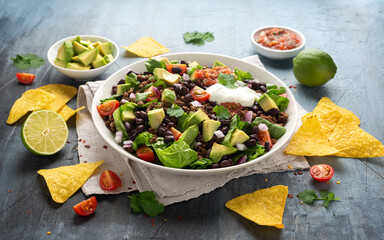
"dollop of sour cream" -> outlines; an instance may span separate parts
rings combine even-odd
[[[245,86],[245,87],[241,86],[237,88],[233,89],[228,88],[223,85],[219,83],[217,83],[207,88],[206,91],[210,93],[210,97],[209,100],[212,101],[216,101],[217,105],[226,102],[233,102],[241,104],[244,107],[251,107],[253,106],[255,101],[259,99],[262,95]]]

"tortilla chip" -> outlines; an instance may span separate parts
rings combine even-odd
[[[288,146],[284,151],[287,154],[295,155],[314,156],[323,156],[336,154],[340,151],[331,145],[328,140],[328,137],[321,127],[320,122],[316,114],[310,113],[312,114],[308,115],[306,120],[298,130],[293,137]]]
[[[344,150],[332,155],[343,157],[358,158],[383,157],[384,155],[384,145],[379,142],[376,138],[366,132],[355,124],[353,124],[354,120],[351,115],[344,115],[337,125],[333,133],[329,139],[331,144],[336,148]]]
[[[83,163],[75,165],[69,166],[65,166],[52,169],[43,169],[38,171],[38,174],[42,175],[46,182],[50,192],[53,200],[58,203],[63,203],[77,191],[86,181],[89,178],[99,165],[100,165],[105,161],[99,161],[92,163]]]
[[[7,124],[13,124],[23,116],[30,111],[33,111],[42,109],[49,105],[50,103],[54,101],[56,97],[55,95],[41,89],[32,89],[25,92],[24,92],[22,96],[18,99],[15,102],[12,107],[7,120]]]
[[[77,90],[75,87],[67,85],[59,84],[51,84],[38,88],[48,92],[51,93],[56,96],[55,100],[52,102],[46,107],[43,109],[55,111],[56,112],[60,110],[65,104],[77,94]]]
[[[151,37],[142,37],[134,43],[127,47],[122,46],[125,49],[129,52],[141,57],[152,57],[169,52],[169,49],[165,47]]]
[[[246,218],[260,225],[268,226],[272,226],[276,227],[280,229],[284,228],[283,219],[284,210],[287,197],[288,193],[288,188],[282,185],[278,185],[270,188],[258,190],[258,191],[240,196],[229,201],[225,205],[226,207]]]
[[[75,110],[74,110],[68,106],[66,105],[64,105],[57,113],[66,121],[74,115],[79,111],[85,108],[84,106],[79,108]]]

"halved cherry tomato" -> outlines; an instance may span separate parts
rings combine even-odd
[[[120,104],[119,105],[119,101],[115,100],[111,100],[111,101],[106,102],[97,106],[97,109],[98,111],[101,116],[108,116],[114,112],[114,110],[118,108]]]
[[[151,87],[147,89],[146,88],[145,92],[149,92],[148,98],[144,101],[148,101],[147,102],[155,100],[160,98],[160,93],[157,88],[153,87]]]
[[[286,97],[287,99],[287,93],[283,93],[278,96]]]
[[[153,150],[147,146],[141,146],[136,152],[137,156],[141,159],[148,162],[152,162],[155,161],[155,156]]]
[[[32,83],[36,76],[34,74],[24,73],[16,73],[16,76],[19,81],[24,84],[28,84]]]
[[[259,140],[259,141],[262,146],[264,146],[266,141],[268,141],[270,145],[271,148],[273,146],[271,138],[269,131],[269,130],[264,131],[260,130],[259,131],[257,135]]]
[[[323,182],[327,181],[331,179],[334,173],[334,169],[329,165],[327,164],[318,164],[320,165],[315,165],[311,166],[310,171],[311,176],[316,180],[322,182]]]
[[[107,190],[109,191],[114,190],[121,186],[121,180],[118,175],[114,172],[110,170],[105,170],[101,175],[99,180],[100,186],[103,190]]]
[[[174,137],[175,141],[177,141],[180,137],[182,134],[182,133],[173,127],[172,127],[168,130],[170,130]]]
[[[166,64],[166,67],[167,69],[170,73],[183,75],[187,70],[187,68],[186,64]]]
[[[225,103],[221,103],[221,105],[227,108],[230,112],[237,113],[241,111],[242,107],[242,105],[238,103],[232,102],[223,102]]]
[[[192,92],[190,92],[194,100],[201,101],[207,101],[209,99],[210,95],[210,93],[209,93],[203,89],[197,86],[196,86],[190,91]]]
[[[74,211],[78,214],[82,216],[87,216],[93,213],[95,210],[97,206],[97,201],[95,196],[92,196],[92,197],[77,204],[78,205],[73,206]]]

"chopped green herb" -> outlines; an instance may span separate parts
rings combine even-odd
[[[146,63],[145,61],[145,66],[148,72],[154,73],[153,72],[156,67],[157,68],[165,68],[165,63],[157,60],[155,59],[150,58]]]
[[[221,105],[216,105],[213,109],[213,110],[216,114],[216,117],[220,120],[225,119],[229,119],[231,115],[230,114],[229,110],[223,106]]]
[[[238,86],[236,83],[237,81],[235,76],[231,74],[226,74],[220,73],[218,76],[218,82],[226,87],[231,89],[235,89],[239,87]]]
[[[324,200],[323,204],[321,205],[327,208],[330,202],[331,201],[335,200],[339,200],[341,198],[335,198],[334,193],[335,192],[330,192],[326,190],[319,190],[321,198],[318,197],[315,191],[311,190],[304,190],[298,194],[298,198],[304,203],[306,204],[310,204],[315,201],[318,200]]]
[[[30,68],[38,68],[43,65],[44,65],[45,61],[45,59],[43,58],[41,58],[34,54],[28,54],[26,55],[17,55],[16,58],[11,58],[13,61],[13,66],[21,70],[26,70]]]
[[[236,69],[235,67],[234,72],[237,77],[238,82],[239,81],[248,80],[252,80],[253,78],[253,76],[248,72],[243,71],[237,68]]]
[[[164,205],[157,201],[155,194],[151,191],[146,191],[144,192],[140,192],[140,193],[129,196],[130,200],[130,205],[134,213],[140,213],[145,212],[143,213],[150,215],[148,216],[154,217],[163,212],[164,210]]]
[[[136,102],[140,101],[144,101],[147,100],[149,94],[150,94],[149,92],[146,92],[142,93],[136,93],[135,100]]]
[[[178,117],[182,116],[184,114],[184,110],[179,106],[175,104],[174,105],[173,103],[172,108],[167,108],[167,113],[169,116]]]
[[[188,43],[193,44],[198,46],[202,46],[205,44],[205,40],[207,42],[212,42],[214,39],[213,33],[209,32],[201,33],[203,32],[194,31],[196,32],[187,32],[183,34],[183,36],[185,43]]]

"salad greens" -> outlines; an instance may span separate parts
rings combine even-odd
[[[225,107],[221,105],[218,105],[214,107],[213,110],[216,114],[216,117],[220,120],[225,119],[229,119],[231,115],[230,114],[229,110]]]
[[[202,33],[202,32],[195,31],[193,32],[187,32],[183,34],[183,38],[185,42],[185,43],[189,43],[194,45],[201,46],[205,45],[205,41],[208,42],[212,42],[214,39],[213,33],[209,32]]]
[[[243,71],[237,68],[236,69],[235,67],[234,72],[236,76],[238,81],[248,80],[252,80],[253,78],[253,76],[248,72]]]
[[[164,212],[164,205],[159,202],[156,198],[155,194],[151,191],[144,191],[146,192],[142,192],[129,196],[130,200],[130,205],[134,213],[144,213],[152,217],[154,217]]]
[[[192,149],[190,147],[186,142],[182,140],[177,140],[179,141],[174,142],[171,146],[165,149],[154,148],[159,159],[163,164],[165,166],[173,168],[183,168],[190,164],[191,163],[197,160],[197,153]]]
[[[171,116],[176,117],[180,117],[185,113],[183,109],[179,106],[175,104],[173,104],[171,108],[169,108],[166,110],[168,115]]]
[[[145,66],[148,72],[154,73],[153,72],[153,70],[156,68],[165,68],[165,63],[152,58],[150,58],[145,64]]]
[[[237,81],[235,76],[233,75],[226,74],[220,73],[218,76],[218,83],[219,83],[223,85],[228,88],[233,89],[239,88],[238,87],[238,85],[236,83]]]

